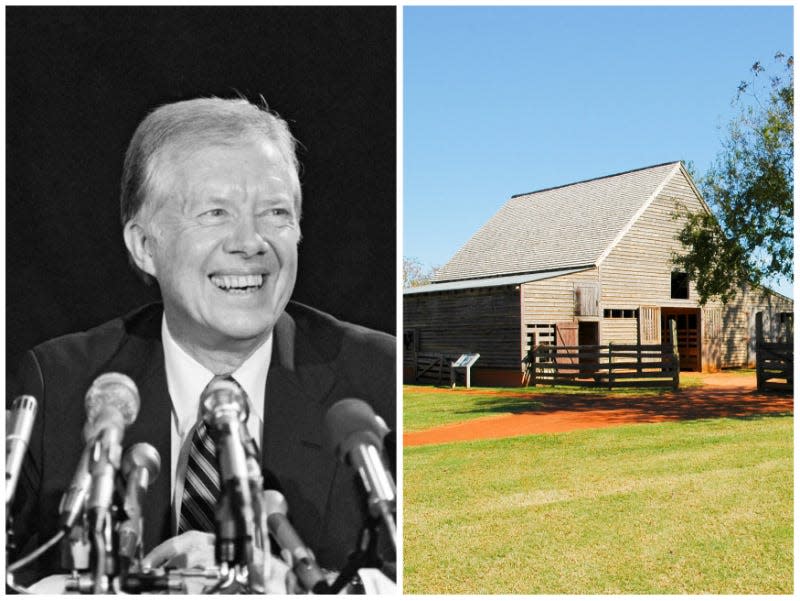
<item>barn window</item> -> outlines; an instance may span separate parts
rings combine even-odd
[[[543,345],[554,345],[556,341],[556,324],[539,323],[534,324],[526,324],[526,333],[528,348]]]
[[[403,339],[404,351],[409,352],[415,352],[419,350],[419,342],[417,333],[417,329],[406,329],[403,333]]]
[[[617,319],[630,319],[638,317],[638,310],[634,309],[604,309],[603,314],[604,318]]]
[[[671,277],[671,298],[676,299],[689,299],[689,284],[688,275],[684,272],[672,272]]]

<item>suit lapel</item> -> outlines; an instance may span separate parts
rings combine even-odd
[[[321,426],[326,408],[323,404],[334,382],[334,374],[327,363],[316,358],[310,340],[298,334],[296,321],[285,311],[276,324],[274,331],[272,356],[266,383],[264,433],[264,465],[270,465],[273,460],[292,460],[281,456],[280,448],[269,440],[271,436],[279,441],[291,440],[320,450],[324,443]]]
[[[266,486],[280,487],[289,504],[289,514],[306,543],[314,547],[323,533],[332,479],[336,468],[332,454],[325,449],[324,420],[329,394],[335,380],[331,366],[319,358],[307,333],[298,329],[298,323],[285,311],[274,328],[273,351],[266,386],[262,457]]]

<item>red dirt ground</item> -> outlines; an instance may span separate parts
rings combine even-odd
[[[723,374],[691,374],[702,379],[702,386],[650,397],[602,395],[556,395],[538,398],[545,401],[542,406],[525,412],[480,418],[446,425],[423,431],[404,433],[403,446],[411,446],[459,441],[499,438],[528,434],[564,432],[574,430],[607,427],[636,423],[646,423],[720,417],[742,417],[776,413],[790,413],[794,410],[792,394],[757,393],[755,374]],[[527,396],[527,393],[511,390],[495,393],[502,396]],[[483,395],[488,393],[484,390],[460,391]]]

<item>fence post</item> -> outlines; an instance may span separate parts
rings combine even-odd
[[[678,391],[680,383],[680,359],[678,347],[677,326],[676,320],[674,318],[669,320],[670,335],[674,360],[674,366],[675,372],[673,378],[673,389]]]
[[[558,379],[559,373],[558,352],[558,348],[557,341],[552,347],[552,351],[551,355],[553,360],[553,367],[554,365],[553,372],[554,376],[551,385],[555,386]]]
[[[613,367],[612,342],[609,342],[608,349],[608,387],[610,391],[613,386],[613,374],[612,376]]]
[[[756,312],[755,321],[756,353],[757,390],[760,392],[763,391],[765,382],[763,368],[763,352],[762,348],[763,336],[763,312]]]
[[[537,344],[533,349],[530,369],[531,367],[532,374],[531,378],[533,387],[537,387],[537,368],[539,348]]]

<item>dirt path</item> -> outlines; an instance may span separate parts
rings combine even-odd
[[[647,423],[717,417],[740,417],[773,413],[792,413],[794,400],[791,395],[762,394],[757,392],[755,374],[719,374],[692,374],[702,378],[703,386],[650,397],[590,395],[557,395],[542,397],[543,405],[530,411],[482,418],[446,425],[422,431],[403,434],[404,446],[410,446],[469,440],[498,438],[528,434],[562,432],[581,429],[608,427],[636,423]],[[512,391],[497,393],[508,397]],[[487,391],[475,391],[485,396]]]

